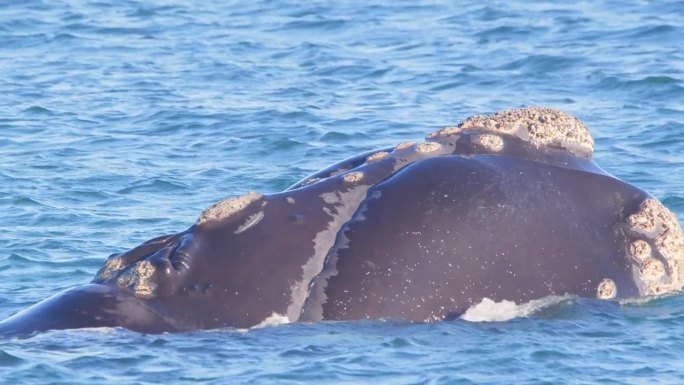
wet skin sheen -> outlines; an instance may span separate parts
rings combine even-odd
[[[397,317],[418,322],[454,318],[484,298],[522,302],[547,296],[569,294],[610,299],[646,295],[678,287],[677,270],[681,255],[673,255],[667,243],[680,242],[679,232],[665,221],[664,207],[652,213],[645,202],[657,202],[651,195],[604,172],[589,158],[557,146],[539,146],[522,136],[476,129],[437,137],[421,144],[407,144],[357,156],[322,170],[282,192],[269,195],[250,195],[209,208],[195,224],[183,232],[157,237],[125,253],[112,255],[91,284],[70,289],[0,322],[1,334],[29,333],[49,329],[118,326],[149,333],[230,327],[248,328],[276,316],[293,321],[348,320]],[[660,220],[653,233],[639,228],[647,224],[640,217]],[[658,273],[666,277],[657,282],[640,279]]]

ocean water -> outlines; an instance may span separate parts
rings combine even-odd
[[[108,255],[125,250],[159,234],[182,230],[194,222],[201,210],[221,198],[251,191],[276,192],[328,164],[364,151],[422,138],[425,134],[473,115],[522,106],[541,105],[562,109],[584,120],[596,139],[596,161],[608,172],[650,191],[684,219],[684,3],[677,1],[532,2],[528,1],[331,2],[251,1],[0,1],[0,319],[70,286],[89,282]],[[506,304],[479,309],[479,318],[416,325],[399,320],[279,325],[250,330],[224,330],[147,336],[118,328],[48,332],[28,338],[0,339],[0,383],[198,383],[551,384],[555,383],[684,384],[684,295],[620,303],[567,297],[517,306]]]

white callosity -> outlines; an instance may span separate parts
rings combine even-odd
[[[262,198],[262,194],[254,192],[247,193],[249,194],[234,198],[227,198],[220,201],[203,211],[196,223],[198,225],[219,221],[228,217],[246,208],[249,204]]]
[[[594,142],[587,127],[575,117],[560,111],[548,108],[538,107],[529,107],[527,108],[506,110],[492,115],[476,115],[465,120],[455,127],[447,127],[429,135],[428,138],[435,138],[460,134],[472,130],[481,130],[488,131],[493,134],[501,134],[514,135],[538,147],[542,146],[560,148],[582,157],[590,158],[593,152]]]
[[[655,295],[667,293],[679,290],[684,286],[684,235],[676,216],[658,201],[654,199],[648,199],[641,203],[638,211],[626,218],[628,232],[634,238],[627,249],[628,257],[632,264],[632,271],[641,295]]]

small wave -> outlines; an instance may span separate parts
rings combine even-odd
[[[347,22],[344,20],[330,20],[325,19],[321,20],[300,20],[289,22],[280,27],[284,30],[333,30],[338,29],[344,27]]]
[[[675,211],[680,215],[683,215],[680,213],[684,213],[684,197],[683,197],[676,195],[673,195],[669,196],[665,196],[662,200],[663,204],[667,206],[669,208]]]
[[[644,94],[649,93],[656,92],[660,95],[666,94],[671,95],[674,93],[679,94],[682,90],[681,81],[673,77],[664,76],[647,76],[637,79],[625,79],[614,76],[609,76],[600,80],[598,87],[602,89],[611,91],[616,90],[626,90],[634,92],[640,92]]]
[[[14,366],[18,366],[20,364],[24,362],[25,361],[21,358],[11,354],[3,350],[0,350],[0,367]]]
[[[664,24],[662,25],[656,25],[644,26],[636,28],[629,30],[630,33],[628,37],[633,39],[646,38],[658,38],[662,39],[666,35],[677,35],[679,27],[670,25]]]
[[[146,180],[138,181],[133,185],[126,187],[117,191],[118,194],[127,194],[139,192],[155,192],[178,191],[184,190],[188,188],[187,186],[182,183],[178,181],[173,181],[161,179],[155,179],[150,181]]]
[[[50,116],[55,114],[50,110],[46,108],[39,106],[32,106],[22,111],[25,113],[31,115],[45,115]]]
[[[500,66],[500,69],[509,71],[514,70],[523,70],[535,72],[551,72],[569,70],[576,68],[578,65],[582,64],[583,59],[575,57],[539,54],[540,55],[530,55],[520,59],[516,59]]]
[[[54,207],[27,196],[20,196],[14,198],[11,200],[15,207],[29,207],[50,208],[56,208]]]
[[[485,298],[480,302],[468,308],[460,318],[470,322],[501,322],[510,320],[521,317],[526,317],[535,313],[541,309],[569,300],[571,296],[566,295],[564,296],[550,296],[520,304],[511,301],[505,300],[498,302]]]
[[[79,38],[79,37],[69,33],[59,33],[52,38],[53,41],[57,41],[61,42],[80,39]]]

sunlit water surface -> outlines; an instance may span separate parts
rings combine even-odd
[[[88,282],[109,254],[122,251],[160,234],[181,230],[192,224],[201,210],[220,198],[249,191],[276,192],[325,165],[359,152],[421,138],[428,132],[476,114],[529,105],[550,105],[578,116],[591,128],[596,140],[596,160],[604,169],[653,193],[682,217],[684,213],[684,22],[682,1],[545,3],[523,1],[505,2],[396,2],[174,1],[100,1],[0,1],[0,315],[1,319],[64,288]],[[247,331],[226,330],[152,336],[117,329],[48,332],[26,339],[0,339],[0,383],[105,383],[386,383],[390,384],[513,383],[680,383],[684,375],[684,296],[675,296],[642,303],[624,304],[569,298],[507,322],[480,323],[461,320],[413,325],[399,320],[283,325]]]

